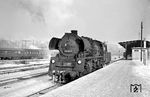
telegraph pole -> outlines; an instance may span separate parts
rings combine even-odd
[[[141,22],[141,62],[142,60],[142,43],[143,31],[143,22]]]

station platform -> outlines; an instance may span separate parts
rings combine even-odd
[[[150,97],[150,66],[146,66],[140,62],[139,61],[125,60],[121,60],[116,62],[115,62],[103,68],[85,76],[67,84],[41,96],[42,97]]]

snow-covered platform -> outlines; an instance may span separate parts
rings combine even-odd
[[[150,67],[146,66],[145,66],[141,63],[137,61],[128,60],[122,60],[113,63],[106,67],[96,71],[88,75],[78,79],[74,81],[56,89],[40,97],[150,97]],[[138,85],[140,86],[135,86]]]

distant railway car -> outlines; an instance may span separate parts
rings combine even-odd
[[[109,52],[107,52],[107,48],[106,44],[97,40],[94,40],[90,38],[86,37],[81,37],[77,35],[77,31],[76,30],[72,30],[71,33],[65,33],[65,34],[61,39],[53,37],[50,41],[49,45],[49,49],[52,50],[59,50],[59,52],[55,57],[51,57],[49,68],[49,76],[53,76],[52,77],[55,82],[66,83],[80,77],[92,72],[103,67],[104,65],[105,64],[110,62],[111,60],[111,56]]]
[[[31,59],[36,58],[41,59],[39,58],[44,58],[46,55],[47,54],[45,50],[37,49],[23,49],[9,48],[0,48],[0,59],[2,60],[11,59],[9,60],[14,59]]]

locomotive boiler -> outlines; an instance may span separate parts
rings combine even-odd
[[[110,54],[111,53],[107,52],[107,45],[104,43],[97,40],[93,40],[92,38],[82,36],[78,36],[77,31],[78,30],[72,30],[71,33],[65,33],[65,34],[61,39],[53,37],[50,41],[49,45],[49,49],[52,50],[59,50],[59,52],[55,57],[51,57],[48,74],[53,77],[51,78],[56,82],[65,83],[69,82],[78,78],[94,71],[101,68],[106,64],[110,62],[111,59]]]

